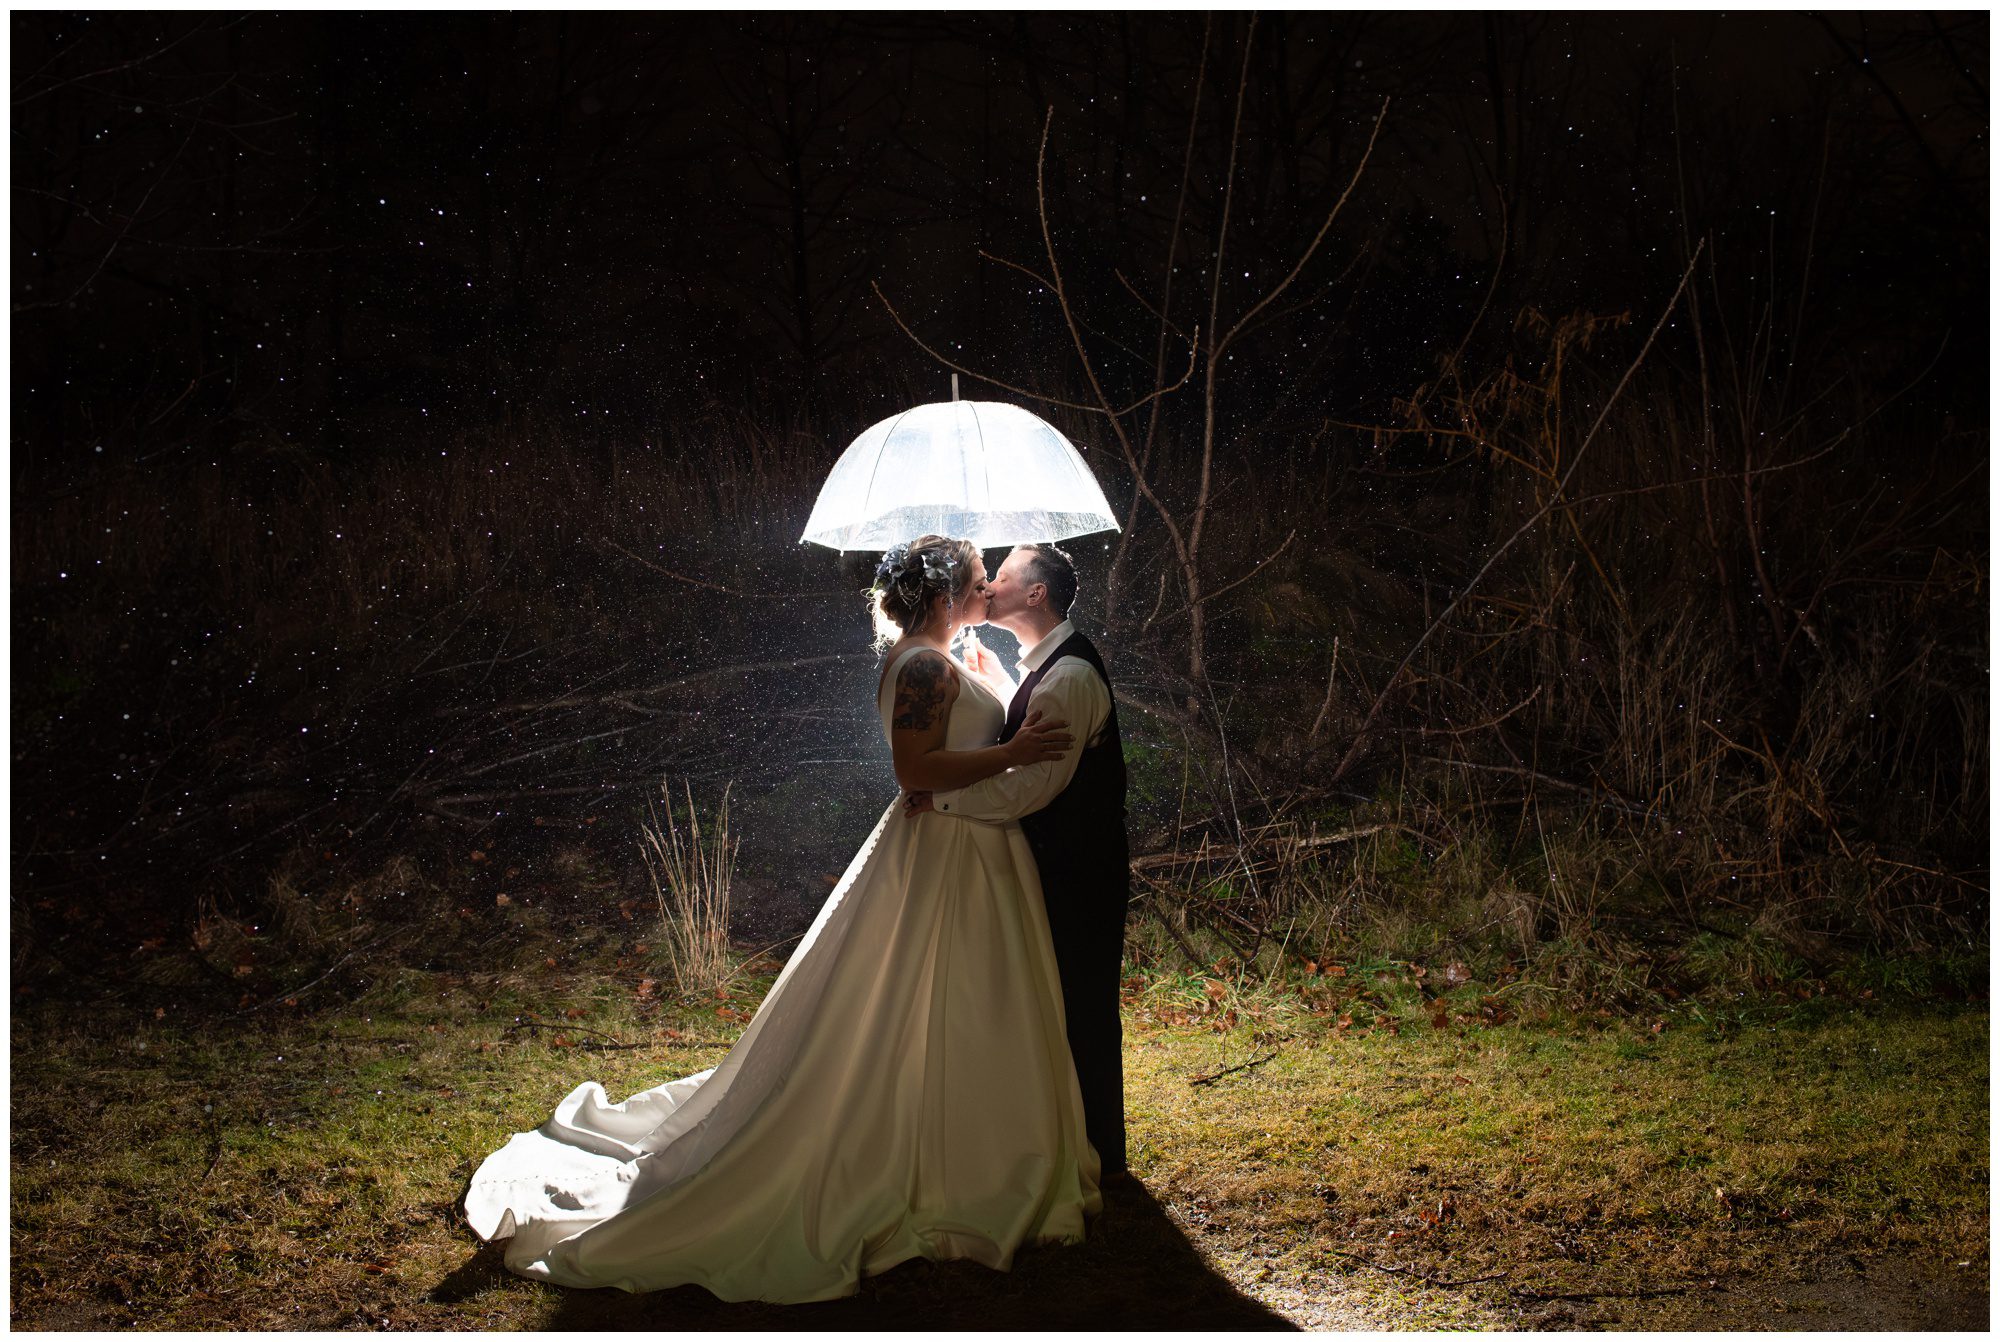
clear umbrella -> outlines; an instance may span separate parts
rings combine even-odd
[[[1007,403],[953,400],[916,406],[875,424],[854,440],[833,467],[819,495],[802,539],[840,550],[884,550],[928,533],[969,538],[983,550],[1118,529],[1104,494],[1076,449],[1059,431],[1025,409]]]

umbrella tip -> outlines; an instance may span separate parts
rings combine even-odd
[[[952,401],[956,402],[960,400],[959,389],[959,376],[955,371],[951,376]]]

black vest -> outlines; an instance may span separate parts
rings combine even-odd
[[[1084,744],[1072,782],[1047,806],[1019,822],[1047,878],[1055,868],[1114,866],[1121,875],[1130,861],[1125,831],[1126,770],[1114,699],[1098,740]],[[1103,678],[1109,697],[1111,686],[1098,651],[1082,633],[1073,633],[1035,670],[1022,679],[1011,700],[1000,742],[1011,740],[1025,719],[1034,689],[1059,659],[1069,655],[1084,660]],[[1082,724],[1071,723],[1071,731],[1081,730]]]

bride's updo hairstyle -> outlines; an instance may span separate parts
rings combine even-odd
[[[967,592],[982,564],[981,552],[970,540],[927,535],[886,552],[878,566],[870,594],[878,650],[925,625],[941,600],[948,616],[958,599]]]

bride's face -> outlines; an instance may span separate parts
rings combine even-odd
[[[990,604],[989,581],[982,561],[975,564],[972,577],[965,590],[956,598],[953,616],[953,634],[960,626],[985,624],[988,618]]]

